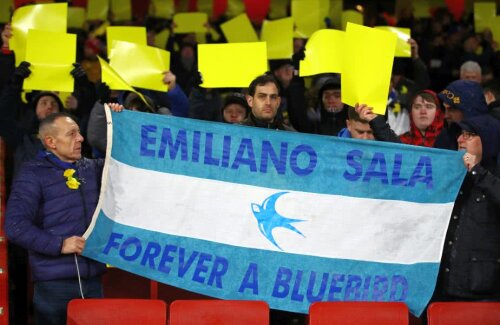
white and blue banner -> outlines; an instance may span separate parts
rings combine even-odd
[[[307,313],[310,303],[317,301],[404,301],[415,316],[422,313],[434,290],[445,236],[454,201],[465,173],[461,153],[406,145],[294,133],[127,111],[112,114],[108,132],[108,147],[101,197],[91,226],[86,234],[87,242],[83,255],[154,280],[202,294],[223,299],[264,300],[274,309]]]

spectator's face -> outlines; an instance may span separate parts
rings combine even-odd
[[[355,121],[347,120],[347,127],[349,131],[351,134],[352,138],[359,139],[368,140],[372,140],[374,139],[373,132],[369,124],[358,121]]]
[[[434,120],[436,113],[437,108],[435,103],[428,101],[424,100],[421,96],[417,96],[414,101],[412,105],[411,111],[413,122],[414,120],[415,125],[420,131],[424,131],[431,125]]]
[[[343,104],[341,100],[341,93],[340,89],[328,89],[323,91],[322,96],[323,107],[324,107],[326,111],[331,112],[336,112],[340,111],[343,107]]]
[[[280,98],[278,89],[273,82],[269,82],[264,85],[257,85],[256,88],[255,93],[253,97],[248,96],[247,101],[252,110],[253,115],[258,119],[263,121],[272,122],[276,116],[278,108],[280,104]]]
[[[286,64],[288,65],[284,65],[275,71],[274,74],[281,82],[287,82],[291,81],[294,75],[294,68],[292,65]]]
[[[476,134],[466,131],[463,130],[457,140],[459,150],[464,150],[473,155],[478,155],[481,159],[482,155],[482,144],[480,136]]]
[[[223,111],[223,116],[225,121],[229,123],[238,123],[244,120],[246,116],[246,109],[242,106],[238,104],[234,103],[233,103],[226,106]]]
[[[54,131],[51,135],[47,136],[46,143],[51,152],[53,152],[60,160],[67,162],[74,162],[81,158],[81,146],[84,139],[77,124],[69,117],[59,117],[54,122]]]
[[[479,83],[481,83],[482,79],[482,75],[478,72],[470,71],[464,71],[460,73],[460,79],[463,80],[470,80]]]
[[[41,120],[53,113],[59,112],[61,108],[59,106],[58,102],[51,96],[42,96],[38,101],[36,107],[36,114],[38,119]]]
[[[453,107],[445,103],[444,102],[445,114],[445,118],[449,125],[454,122],[457,123],[462,121],[464,116],[463,117],[463,112],[459,109]]]

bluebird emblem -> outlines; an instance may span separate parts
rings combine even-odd
[[[275,228],[282,227],[291,230],[304,237],[305,237],[299,230],[292,225],[292,223],[304,221],[305,220],[287,218],[279,214],[275,209],[277,198],[289,192],[278,192],[265,199],[261,205],[254,203],[251,204],[253,214],[257,220],[260,232],[274,245],[281,250],[283,250],[276,242],[272,233]]]

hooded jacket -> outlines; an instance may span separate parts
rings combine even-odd
[[[464,299],[481,300],[500,300],[500,171],[497,160],[500,150],[500,122],[489,116],[478,116],[463,120],[458,126],[462,129],[477,133],[481,139],[483,151],[482,160],[468,172],[461,187],[454,206],[444,245],[436,292],[436,300],[447,299],[460,300]]]

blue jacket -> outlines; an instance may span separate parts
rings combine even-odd
[[[81,236],[89,226],[94,211],[98,202],[103,164],[103,160],[92,160],[83,158],[74,164],[64,163],[52,154],[42,151],[36,158],[23,164],[13,184],[6,211],[5,231],[9,240],[18,245],[28,249],[33,281],[40,281],[77,278],[77,271],[73,254],[61,254],[63,240],[75,235]],[[105,265],[81,256],[77,256],[81,278],[87,278],[99,275],[105,271]],[[66,183],[66,179],[63,175],[68,167],[77,170],[75,175],[81,182],[79,189],[69,189]]]
[[[352,138],[351,134],[346,126],[345,128],[341,129],[338,134],[337,136],[343,138]]]

